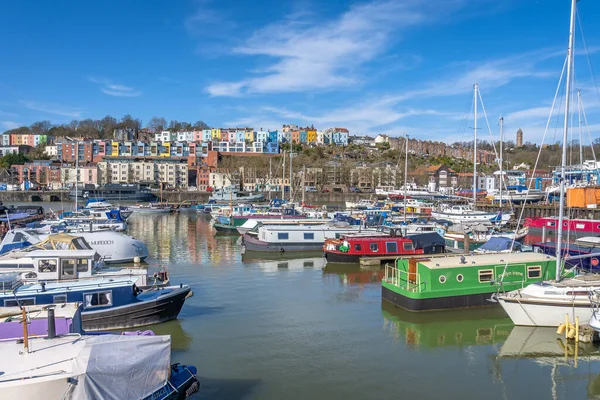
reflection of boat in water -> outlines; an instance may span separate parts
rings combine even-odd
[[[185,331],[181,325],[182,321],[180,320],[172,320],[164,323],[157,324],[152,326],[151,329],[156,335],[170,335],[171,339],[171,347],[172,351],[184,351],[189,349],[193,341],[191,334]]]
[[[337,275],[344,285],[354,285],[374,283],[379,284],[385,274],[385,271],[378,268],[376,269],[370,269],[364,270],[357,264],[338,264],[327,263],[323,270],[323,275]]]
[[[324,264],[326,261],[322,256],[322,251],[309,251],[301,253],[304,257],[297,253],[284,253],[262,252],[242,252],[242,263],[258,263],[266,261],[284,261],[304,259],[322,258]],[[240,237],[235,238],[240,240]]]
[[[504,341],[509,335],[514,326],[503,311],[499,308],[491,309],[453,310],[440,312],[420,313],[410,312],[396,307],[383,301],[382,306],[382,313],[385,329],[398,340],[404,341],[408,346],[423,348],[430,348],[456,346],[490,345]]]
[[[275,272],[281,270],[292,270],[299,271],[308,268],[315,268],[322,269],[327,261],[322,257],[314,257],[312,258],[287,259],[269,260],[256,260],[254,263],[258,265],[264,272]]]
[[[498,355],[499,358],[533,358],[537,363],[544,364],[567,364],[569,358],[565,359],[565,356],[569,356],[574,357],[576,352],[579,358],[589,357],[589,361],[600,361],[600,350],[595,344],[579,342],[577,345],[573,342],[567,342],[556,333],[556,328],[521,326],[515,326],[500,349]]]

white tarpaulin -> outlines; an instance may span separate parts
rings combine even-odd
[[[141,399],[151,394],[165,385],[169,377],[171,348],[170,343],[170,336],[131,336],[104,335],[85,339],[86,343],[85,347],[77,358],[76,375],[77,382],[73,387],[70,398],[74,400],[88,400],[92,399],[115,400]]]

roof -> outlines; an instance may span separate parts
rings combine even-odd
[[[491,266],[502,265],[508,262],[509,264],[518,263],[543,262],[555,260],[555,258],[541,253],[525,252],[524,253],[492,254],[458,255],[454,255],[446,257],[428,258],[421,259],[419,263],[431,269],[440,268],[447,268],[471,266]],[[460,262],[464,256],[465,263]]]

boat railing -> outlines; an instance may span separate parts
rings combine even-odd
[[[394,265],[389,265],[389,264],[385,266],[385,272],[384,281],[397,287],[408,291],[417,292],[421,292],[421,281],[420,276],[417,272],[413,272],[403,271],[399,269]]]

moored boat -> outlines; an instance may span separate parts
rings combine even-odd
[[[386,275],[382,282],[382,298],[395,305],[411,311],[423,311],[473,307],[493,306],[498,303],[490,300],[498,291],[498,282],[501,282],[501,290],[507,291],[523,287],[529,283],[538,282],[544,279],[554,279],[555,258],[537,253],[514,253],[500,256],[493,254],[412,258],[397,260],[395,265],[386,267]]]
[[[328,262],[339,263],[358,263],[362,257],[373,257],[394,259],[401,256],[407,256],[429,254],[443,253],[445,248],[443,237],[436,233],[427,233],[406,237],[400,236],[380,235],[374,236],[352,235],[345,235],[338,239],[327,239],[323,246],[324,255]]]

